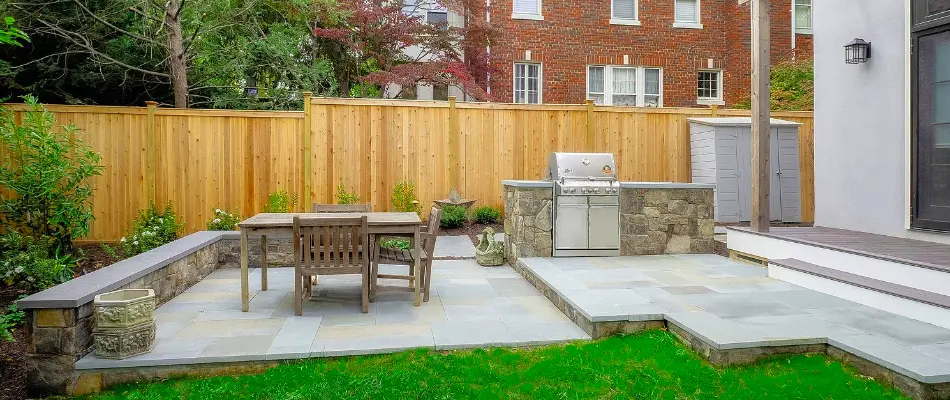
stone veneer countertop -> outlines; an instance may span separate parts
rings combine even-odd
[[[660,189],[714,189],[716,184],[698,183],[659,182],[620,182],[621,188],[638,189],[649,189],[653,188]],[[545,188],[554,186],[552,181],[532,180],[503,180],[503,186],[534,188]]]

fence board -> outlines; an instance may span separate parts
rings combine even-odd
[[[478,205],[503,206],[502,179],[539,179],[545,175],[550,151],[599,151],[617,154],[619,179],[630,181],[688,182],[690,178],[689,117],[712,116],[711,109],[594,107],[589,117],[587,105],[531,105],[458,103],[454,110],[446,102],[312,98],[309,119],[301,112],[156,109],[150,130],[147,107],[47,106],[61,124],[74,124],[85,132],[86,141],[101,154],[105,172],[94,179],[93,210],[96,217],[88,240],[115,241],[127,232],[137,211],[153,201],[161,205],[170,200],[185,224],[185,233],[203,229],[216,208],[229,209],[246,217],[262,211],[268,194],[282,189],[300,195],[297,210],[307,210],[312,202],[335,202],[337,185],[341,184],[378,210],[390,210],[392,188],[403,179],[414,182],[422,209],[427,209],[433,200],[445,197],[452,187],[451,154],[458,160],[457,187],[462,196],[478,200]],[[811,112],[773,112],[774,117],[802,123],[800,139],[802,175],[803,218],[808,222],[814,219],[813,116]],[[719,116],[749,116],[748,110],[717,110]],[[458,136],[450,141],[452,112]],[[311,171],[303,171],[304,158],[310,158]],[[588,145],[588,119],[594,129]],[[311,151],[307,155],[305,135],[309,135]],[[23,111],[23,105],[5,105],[11,109]],[[148,185],[153,180],[155,188],[153,200]]]

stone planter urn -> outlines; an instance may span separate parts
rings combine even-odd
[[[461,196],[455,188],[453,188],[450,193],[447,199],[438,200],[434,200],[434,203],[440,208],[447,206],[459,206],[468,209],[474,204],[476,200],[462,198]]]
[[[149,352],[154,346],[156,328],[154,314],[156,303],[155,295],[153,289],[124,289],[95,296],[94,304],[96,327],[93,333],[97,357],[108,359],[122,359]]]
[[[476,246],[476,260],[480,266],[498,266],[503,264],[505,260],[504,251],[504,242],[494,240],[495,235],[495,231],[489,227],[484,230],[478,246]]]

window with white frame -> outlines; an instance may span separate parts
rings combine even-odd
[[[448,15],[447,11],[437,10],[427,11],[426,16],[426,22],[429,24],[448,24]]]
[[[674,0],[674,27],[697,28],[701,28],[700,21],[700,0]]]
[[[531,63],[514,63],[514,103],[527,104],[541,104],[542,100],[542,89],[541,64]]]
[[[703,104],[722,104],[723,94],[722,71],[716,70],[700,70],[698,73],[698,103]]]
[[[638,0],[611,0],[611,17],[610,24],[622,24],[635,25],[639,24],[638,19]]]
[[[662,70],[657,68],[630,66],[615,66],[593,65],[588,67],[588,77],[587,98],[593,100],[595,104],[606,105],[648,107],[662,107]]]
[[[808,34],[812,33],[812,0],[794,0],[794,11],[793,15],[796,33],[803,33]]]
[[[544,19],[541,15],[541,0],[512,0],[512,18],[517,19]]]

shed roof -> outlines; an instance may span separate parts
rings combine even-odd
[[[752,117],[723,117],[719,118],[688,118],[688,121],[700,124],[712,126],[751,126],[752,121]],[[770,119],[772,126],[789,127],[797,127],[803,124],[791,121],[776,119]]]

